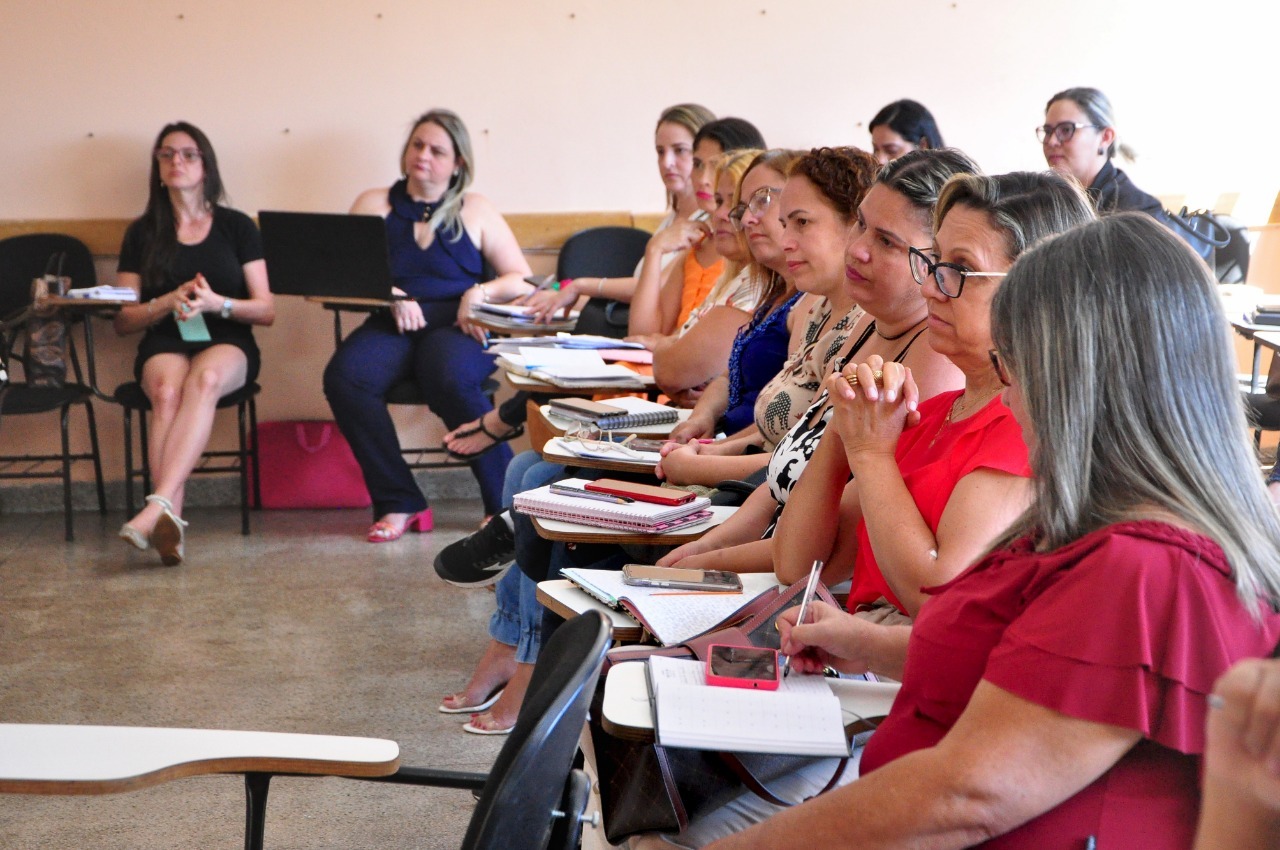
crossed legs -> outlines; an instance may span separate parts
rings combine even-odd
[[[155,493],[170,501],[176,514],[181,514],[186,481],[208,443],[218,400],[224,395],[242,386],[247,376],[247,359],[243,351],[232,345],[214,345],[191,356],[174,353],[159,353],[147,359],[142,368],[142,388],[153,406],[147,451]],[[163,510],[161,503],[149,502],[127,523],[145,536],[150,535]]]

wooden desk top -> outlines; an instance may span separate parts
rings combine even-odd
[[[632,473],[654,475],[655,464],[639,461],[630,461],[620,457],[616,460],[578,456],[564,448],[556,438],[546,440],[541,449],[543,460],[568,466]],[[554,426],[548,425],[553,434],[556,430]]]
[[[600,612],[610,621],[614,642],[637,642],[642,638],[643,630],[639,623],[623,612],[609,607],[585,592],[566,578],[538,582],[536,595],[539,602],[553,612],[567,619],[592,610]]]
[[[399,746],[391,740],[338,736],[242,731],[169,728],[60,725],[0,724],[0,792],[57,795],[113,793],[140,789],[183,777],[213,774],[251,772],[361,776],[386,776],[399,769]]]
[[[1263,347],[1280,352],[1280,327],[1272,326],[1273,330],[1263,331],[1256,331],[1253,335],[1254,341]]]
[[[389,307],[394,301],[381,299],[357,297],[333,296],[304,296],[307,302],[320,304],[328,308],[339,309],[345,308],[364,309],[375,309]]]
[[[609,734],[622,739],[646,742],[654,742],[654,720],[649,698],[649,690],[644,661],[630,661],[612,665],[606,677],[602,714],[602,726]],[[899,683],[883,682],[871,682],[849,679],[828,679],[828,684],[841,702],[846,728],[865,719],[873,720],[887,715],[900,687]],[[862,728],[872,728],[872,724],[863,723]]]

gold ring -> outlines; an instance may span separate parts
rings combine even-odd
[[[855,375],[851,376],[841,371],[840,376],[851,387],[856,387],[858,384],[858,377]]]

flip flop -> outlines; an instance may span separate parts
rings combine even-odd
[[[476,724],[479,714],[462,726],[463,730],[469,733],[480,735],[509,735],[515,725],[503,728],[488,728]]]
[[[475,705],[461,706],[451,708],[447,706],[442,702],[438,707],[439,713],[454,714],[473,714],[485,711],[497,702],[505,688],[505,684],[497,686],[481,703]]]
[[[488,430],[484,425],[484,416],[482,415],[478,421],[478,430],[494,442],[480,451],[469,453],[461,453],[446,449],[446,453],[453,459],[463,461],[472,461],[482,456],[496,448],[503,443],[524,435],[525,427],[523,423],[511,426],[509,431],[503,435],[497,435]],[[474,435],[477,431],[456,435],[460,437]]]

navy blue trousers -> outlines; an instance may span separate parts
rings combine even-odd
[[[374,315],[343,341],[324,372],[324,391],[338,425],[350,444],[372,498],[374,518],[390,513],[415,513],[428,505],[403,457],[396,430],[385,401],[388,390],[400,380],[414,379],[431,409],[451,430],[493,409],[483,390],[483,383],[493,370],[493,356],[486,353],[480,344],[453,325],[452,311],[430,310],[426,329],[406,334],[398,333],[389,314]],[[504,471],[513,453],[505,442],[469,464],[479,484],[486,515],[500,511]]]

